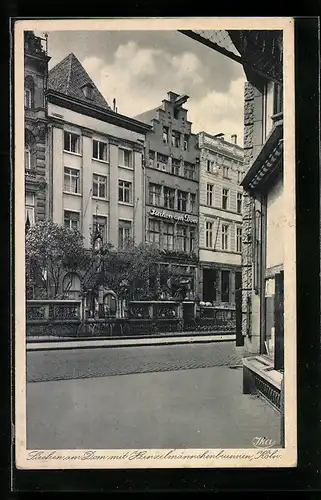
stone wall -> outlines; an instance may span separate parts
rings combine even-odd
[[[249,319],[249,308],[251,303],[252,289],[252,247],[251,243],[252,231],[252,210],[253,212],[252,198],[244,191],[243,198],[243,212],[242,233],[243,237],[242,252],[242,309],[243,313],[242,318],[242,335],[246,336],[250,327]],[[246,82],[244,92],[244,157],[245,173],[249,168],[253,160],[253,144],[254,122],[254,87],[248,82]]]

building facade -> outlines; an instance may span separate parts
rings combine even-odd
[[[284,307],[284,272],[283,268],[285,247],[283,232],[285,226],[284,213],[283,177],[283,113],[282,68],[282,32],[265,32],[253,31],[248,33],[230,33],[236,46],[244,58],[262,65],[262,70],[268,68],[270,77],[261,75],[245,67],[247,82],[245,88],[244,141],[246,172],[242,185],[248,196],[244,199],[242,264],[243,268],[243,311],[242,332],[244,336],[246,349],[254,355],[244,359],[244,392],[251,392],[254,388],[265,394],[276,406],[280,407],[280,397],[284,363],[284,325],[283,321]]]
[[[200,152],[200,178],[199,189],[200,193],[199,216],[199,254],[200,270],[199,289],[201,300],[214,306],[235,308],[235,290],[236,286],[240,287],[241,279],[242,227],[243,190],[240,184],[244,174],[243,155],[243,148],[236,144],[237,137],[232,135],[232,142],[226,141],[223,134],[212,136],[202,131],[198,136],[198,145]]]
[[[24,150],[25,176],[25,223],[27,227],[39,220],[43,220],[47,215],[46,209],[47,189],[46,162],[46,143],[47,123],[45,94],[48,72],[48,62],[50,59],[46,52],[46,47],[43,39],[36,37],[32,31],[24,31],[24,117],[25,127]]]
[[[132,240],[137,244],[144,240],[143,219],[143,174],[142,163],[145,135],[149,128],[144,124],[119,114],[112,110],[98,90],[74,54],[71,54],[49,71],[47,98],[49,130],[48,134],[49,156],[49,182],[48,213],[54,222],[78,229],[83,235],[86,248],[91,248],[93,229],[98,227],[104,243],[109,243],[116,248],[124,248]]]
[[[153,126],[151,131],[147,133],[145,155],[145,181],[144,185],[145,193],[145,217],[144,221],[145,241],[160,248],[162,253],[162,259],[159,263],[159,272],[160,288],[162,296],[175,297],[177,290],[184,286],[187,298],[194,299],[198,294],[198,233],[199,217],[198,213],[199,195],[199,152],[197,146],[197,138],[191,131],[192,122],[188,121],[187,110],[183,106],[189,96],[168,92],[167,99],[164,99],[161,106],[136,116],[135,118]]]

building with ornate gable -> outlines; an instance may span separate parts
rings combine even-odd
[[[47,215],[47,198],[48,194],[46,164],[46,145],[47,119],[45,94],[48,72],[48,62],[50,59],[46,52],[46,48],[43,39],[36,37],[32,31],[24,31],[24,112],[25,132],[24,149],[25,183],[25,223],[27,227],[39,220],[43,220]]]

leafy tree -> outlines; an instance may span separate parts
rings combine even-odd
[[[29,227],[26,233],[26,269],[27,297],[33,285],[35,298],[58,298],[63,276],[68,272],[75,272],[83,270],[89,265],[90,259],[89,252],[84,248],[83,241],[83,237],[79,231],[73,230],[57,224],[50,220],[38,221],[35,225]]]
[[[158,262],[160,254],[158,250],[151,246],[146,244],[140,244],[136,246],[132,245],[120,251],[110,247],[105,248],[102,252],[102,259],[103,265],[99,282],[105,286],[113,290],[118,296],[133,300],[146,300],[156,298],[157,276],[157,270],[156,263]]]

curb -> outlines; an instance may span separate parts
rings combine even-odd
[[[112,348],[135,347],[150,347],[164,345],[173,345],[196,344],[204,343],[227,342],[235,342],[235,335],[231,336],[231,338],[217,338],[213,337],[206,339],[197,339],[181,340],[179,339],[171,341],[156,342],[152,343],[147,342],[139,343],[113,344],[107,344],[76,345],[72,345],[68,342],[69,345],[65,345],[61,342],[59,345],[51,346],[48,341],[47,345],[42,347],[41,344],[31,345],[36,343],[26,344],[26,351],[38,351],[61,350],[90,349],[105,348]]]

